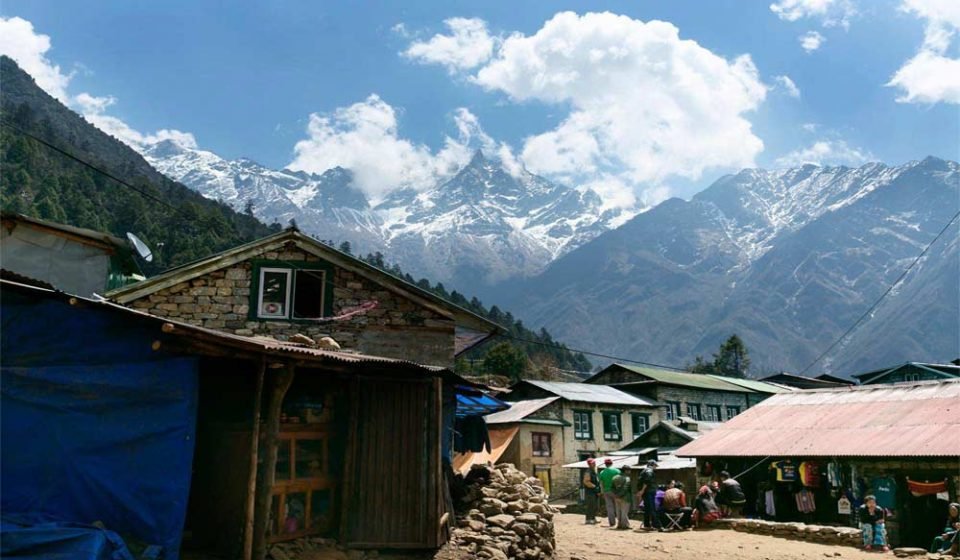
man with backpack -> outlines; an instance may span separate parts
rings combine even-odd
[[[588,468],[584,473],[581,481],[584,492],[584,499],[586,524],[597,524],[596,516],[601,488],[595,459],[589,458],[587,461]]]
[[[616,530],[628,530],[630,527],[629,515],[632,505],[632,492],[630,475],[630,467],[626,465],[621,468],[621,473],[614,478],[611,485],[612,491],[615,497],[617,524]]]

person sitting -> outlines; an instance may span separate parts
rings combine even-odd
[[[719,495],[717,501],[721,506],[721,510],[724,517],[739,517],[746,502],[746,497],[738,481],[730,476],[727,471],[720,472],[720,486]]]
[[[693,513],[694,519],[694,523],[697,527],[713,522],[720,518],[720,512],[711,490],[708,486],[705,485],[700,488],[696,499]]]
[[[940,535],[935,537],[931,546],[929,552],[934,553],[948,553],[957,554],[960,543],[960,538],[957,536],[960,535],[960,503],[950,503],[948,510],[948,516],[944,532]]]
[[[683,515],[680,521],[681,528],[690,528],[690,518],[692,514],[692,508],[687,507],[686,499],[682,483],[671,481],[667,486],[662,502],[664,513],[676,514],[679,513]]]
[[[868,551],[878,547],[885,552],[890,550],[886,543],[885,515],[885,510],[877,505],[876,498],[874,495],[867,495],[864,500],[864,504],[860,506],[858,512],[862,535],[864,549]]]

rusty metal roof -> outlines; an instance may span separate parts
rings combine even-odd
[[[138,320],[152,322],[158,326],[158,338],[173,337],[182,337],[189,340],[200,340],[222,348],[229,348],[309,363],[373,364],[390,365],[404,369],[434,374],[439,372],[450,373],[446,368],[419,364],[410,361],[348,352],[324,350],[263,337],[247,337],[219,331],[186,323],[169,318],[155,316],[145,312],[127,307],[105,300],[88,299],[58,291],[35,287],[6,280],[0,280],[3,290],[14,290],[27,293],[35,297],[57,299],[68,302],[73,306],[91,306],[106,309]],[[464,384],[475,385],[463,379]]]
[[[874,385],[800,391],[775,395],[728,421],[678,450],[676,455],[690,457],[841,457],[960,456],[960,379],[893,385]]]

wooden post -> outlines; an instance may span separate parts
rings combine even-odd
[[[253,554],[255,506],[258,455],[260,428],[261,405],[266,365],[265,359],[261,358],[257,374],[252,425],[249,470],[244,531],[243,560],[252,560]]]
[[[288,363],[285,368],[274,377],[271,389],[264,434],[264,447],[266,454],[264,459],[261,483],[256,488],[255,522],[253,537],[253,560],[265,560],[267,549],[266,537],[272,489],[275,479],[275,472],[278,455],[278,447],[281,410],[284,398],[294,378],[295,366]]]

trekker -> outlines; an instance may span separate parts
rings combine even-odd
[[[885,518],[885,510],[877,505],[876,497],[873,495],[867,495],[864,500],[864,504],[860,506],[858,513],[862,534],[864,549],[868,551],[873,550],[874,547],[880,547],[883,552],[889,551],[886,541]]]
[[[658,463],[654,460],[649,460],[645,468],[639,476],[639,483],[641,487],[639,493],[642,497],[644,505],[644,530],[651,530],[655,528],[659,531],[663,531],[657,510],[656,501],[657,488],[655,484],[655,470]]]
[[[598,475],[600,482],[601,489],[605,504],[609,527],[614,527],[616,524],[616,496],[613,494],[611,486],[613,479],[620,474],[620,470],[613,467],[613,460],[607,457],[604,461],[605,468]]]
[[[719,509],[714,500],[714,495],[709,486],[705,485],[699,489],[698,495],[695,501],[694,514],[694,519],[695,525],[700,526],[714,521],[720,518],[720,514]]]
[[[628,530],[630,527],[629,515],[632,504],[632,494],[630,474],[630,468],[628,465],[621,468],[621,473],[613,479],[611,486],[616,498],[616,504],[617,530]]]
[[[950,503],[948,510],[948,517],[944,531],[941,535],[935,537],[931,546],[929,552],[934,553],[948,553],[957,554],[960,541],[958,537],[960,534],[960,503]]]
[[[735,518],[741,515],[742,509],[746,502],[746,497],[738,481],[730,476],[727,471],[720,472],[720,489],[717,501],[721,506],[723,517],[728,517]]]
[[[692,508],[687,507],[686,498],[682,483],[671,481],[668,485],[663,498],[662,506],[665,513],[675,514],[679,513],[683,515],[680,521],[680,526],[687,529],[690,525],[690,519],[692,512]]]
[[[588,458],[587,463],[588,467],[582,478],[581,482],[584,489],[584,496],[586,524],[597,524],[596,517],[598,506],[600,491],[600,482],[597,470],[595,458]]]

